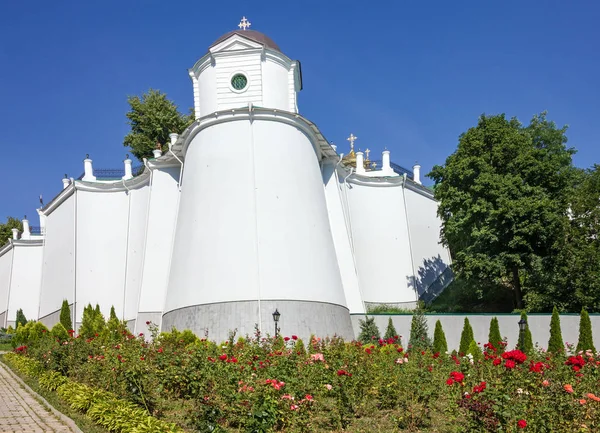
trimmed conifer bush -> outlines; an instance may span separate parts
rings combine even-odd
[[[16,313],[15,328],[18,328],[19,325],[25,326],[27,324],[27,320],[22,310],[23,309],[18,309]]]
[[[360,328],[360,333],[357,339],[364,344],[372,342],[374,340],[380,340],[380,333],[378,328],[375,322],[375,318],[366,316],[365,320],[359,320]]]
[[[428,327],[427,322],[422,309],[418,307],[413,314],[411,325],[409,345],[413,348],[424,349],[429,349],[433,346],[430,338],[428,334]]]
[[[393,324],[392,318],[390,317],[388,321],[388,323],[384,337],[385,340],[394,339],[398,335],[395,328]]]
[[[595,353],[596,351],[593,341],[591,321],[588,313],[583,307],[580,314],[579,337],[576,351],[583,351],[590,350]]]
[[[488,342],[492,344],[496,350],[496,353],[500,354],[504,352],[504,343],[500,331],[499,327],[499,323],[497,317],[493,317],[491,320],[490,325],[488,338]]]
[[[447,342],[443,328],[440,320],[437,319],[434,332],[433,351],[434,353],[438,353],[443,354],[448,352]]]
[[[464,322],[463,330],[462,330],[460,343],[459,350],[459,356],[463,356],[467,354],[471,341],[474,341],[474,336],[472,328],[469,321],[467,317],[465,317]]]
[[[481,349],[479,347],[476,342],[472,340],[467,350],[467,354],[471,354],[473,357],[473,361],[477,361],[482,359],[483,358]]]
[[[550,336],[548,344],[548,352],[558,354],[562,354],[565,350],[562,336],[559,313],[557,308],[554,305],[550,326]]]
[[[71,317],[69,304],[67,300],[68,299],[64,299],[62,303],[60,315],[60,322],[65,329],[66,331],[73,329],[73,326]]]

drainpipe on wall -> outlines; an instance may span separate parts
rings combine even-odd
[[[176,133],[170,133],[169,136],[171,141],[169,143],[169,151],[181,165],[180,169],[180,173],[178,183],[178,187],[181,192],[182,175],[183,169],[184,164],[182,160],[178,158],[176,154],[172,151],[172,146],[177,142],[179,135]]]

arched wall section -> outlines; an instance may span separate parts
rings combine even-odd
[[[74,302],[75,264],[75,193],[62,203],[46,217],[46,226],[43,255],[42,276],[42,287],[40,297],[39,319],[49,328],[59,321],[59,314],[62,302],[66,298],[70,305]]]
[[[348,203],[356,261],[362,295],[366,305],[381,304],[414,306],[417,299],[413,286],[413,270],[409,236],[404,200],[404,191],[401,185],[389,186],[374,186],[352,183],[348,193]]]

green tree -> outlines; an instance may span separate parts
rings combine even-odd
[[[69,336],[68,332],[60,321],[53,326],[53,327],[50,332],[50,335],[56,340],[58,340],[62,342],[68,340]]]
[[[422,308],[418,307],[414,312],[412,318],[411,324],[409,346],[415,349],[429,349],[433,346],[430,338],[428,334],[428,328],[427,321]]]
[[[579,337],[577,346],[576,351],[583,351],[590,350],[595,353],[596,351],[593,341],[592,331],[592,327],[589,315],[587,311],[583,308],[580,314]]]
[[[446,339],[444,331],[440,320],[437,320],[435,325],[433,345],[433,352],[443,354],[448,352],[448,348]]]
[[[395,328],[393,324],[392,318],[390,317],[388,321],[388,324],[384,336],[384,340],[395,339],[398,335]]]
[[[153,151],[159,143],[163,151],[167,149],[170,132],[181,133],[194,121],[193,115],[184,115],[179,112],[176,105],[172,101],[168,100],[166,94],[156,90],[151,89],[140,97],[136,96],[128,96],[128,102],[131,108],[127,115],[128,123],[131,127],[131,132],[124,138],[124,146],[129,147],[134,155],[140,160],[145,157],[151,157]]]
[[[62,303],[60,314],[60,322],[66,331],[73,329],[73,326],[71,318],[70,307],[68,302],[65,298]]]
[[[471,354],[473,357],[473,361],[478,361],[482,359],[483,358],[482,351],[474,340],[472,340],[469,345],[468,349],[467,350],[467,354]]]
[[[13,236],[12,231],[13,228],[17,228],[21,233],[23,230],[22,223],[19,219],[12,217],[7,217],[7,223],[0,223],[0,245],[3,245],[7,243],[8,239],[12,239]]]
[[[375,322],[375,318],[366,316],[365,320],[359,319],[360,333],[358,339],[361,343],[365,344],[370,343],[374,340],[378,340],[380,337],[380,333],[378,328]]]
[[[504,342],[501,335],[499,327],[499,323],[497,317],[494,317],[491,319],[489,331],[488,342],[492,344],[496,349],[497,353],[504,353]]]
[[[22,310],[23,309],[18,309],[16,313],[15,327],[18,328],[19,325],[25,326],[27,324],[27,320]]]
[[[558,309],[554,305],[550,326],[550,336],[548,344],[548,352],[553,353],[559,354],[563,354],[565,350],[563,341],[559,314]]]
[[[522,310],[520,318],[527,322],[525,329],[523,332],[523,341],[519,340],[519,349],[530,356],[534,352],[534,347],[532,339],[532,336],[529,325],[527,314],[524,310],[523,312]],[[521,338],[521,335],[518,336]]]
[[[472,341],[474,341],[474,335],[473,330],[467,317],[465,317],[464,322],[463,329],[461,335],[459,350],[459,356],[463,356],[468,353],[469,346]]]
[[[435,166],[429,175],[435,182],[434,196],[439,202],[438,213],[442,221],[441,239],[450,249],[453,256],[453,269],[457,277],[469,282],[471,286],[484,288],[475,290],[499,290],[512,295],[515,307],[522,310],[524,303],[524,293],[543,290],[540,278],[547,264],[544,259],[554,254],[563,237],[573,178],[572,155],[575,151],[566,148],[566,128],[559,128],[543,114],[534,116],[526,128],[515,117],[509,120],[503,115],[481,116],[477,125],[460,136],[457,150],[449,156],[443,166]]]

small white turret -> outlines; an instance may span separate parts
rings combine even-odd
[[[23,228],[23,232],[21,238],[21,239],[25,240],[29,240],[31,237],[31,233],[29,223],[25,215],[25,217],[22,221]]]
[[[65,176],[62,180],[63,185],[63,189],[66,189],[70,184],[71,183],[69,178],[68,177],[66,173]]]
[[[356,173],[359,174],[363,174],[365,173],[364,162],[364,155],[362,151],[358,151],[360,152],[356,152]]]
[[[415,164],[413,167],[413,181],[418,184],[421,184],[420,175],[420,171],[421,167],[419,164]]]
[[[390,164],[390,151],[385,149],[382,153],[382,169],[381,169],[384,174],[393,173],[393,171]]]
[[[12,231],[12,239],[17,240],[18,238],[19,230],[17,228],[13,228],[11,229]]]
[[[177,141],[179,137],[179,134],[175,133],[171,133],[169,134],[170,142],[169,148],[171,148]]]
[[[162,149],[161,144],[157,142],[156,144],[156,148],[153,151],[153,155],[155,159],[156,159],[162,156]]]
[[[132,171],[132,160],[130,159],[128,153],[125,160],[124,161],[124,175],[121,179],[126,180],[133,178]]]
[[[81,179],[84,181],[94,181],[97,179],[96,178],[93,174],[93,170],[92,161],[89,157],[89,154],[86,154],[86,159],[84,159],[84,177]]]

